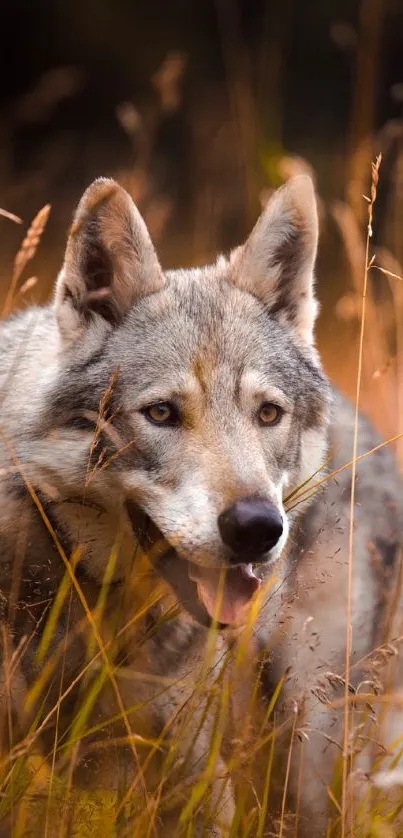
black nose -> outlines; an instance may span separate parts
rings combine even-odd
[[[247,559],[248,556],[257,558],[275,546],[283,532],[283,521],[280,513],[274,504],[261,498],[252,497],[239,500],[218,516],[218,527],[224,544],[229,547],[236,557]]]

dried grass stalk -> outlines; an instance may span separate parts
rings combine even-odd
[[[12,278],[4,306],[3,311],[3,317],[7,317],[11,310],[17,285],[22,273],[29,262],[33,259],[46,226],[51,208],[51,204],[47,204],[37,213],[30,226],[19,250],[15,258]]]
[[[2,216],[18,224],[22,224],[23,223],[22,219],[18,216],[8,211],[1,208],[0,209],[0,216]]]

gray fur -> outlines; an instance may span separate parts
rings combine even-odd
[[[209,666],[203,669],[210,620],[197,596],[194,567],[216,572],[229,561],[216,524],[220,513],[241,497],[258,495],[276,504],[284,518],[285,536],[256,571],[270,585],[255,628],[257,648],[252,668],[262,664],[262,702],[269,702],[279,678],[286,676],[275,719],[292,719],[295,705],[306,736],[298,836],[325,835],[328,784],[337,749],[328,739],[340,739],[340,712],[330,711],[317,697],[319,688],[334,695],[325,678],[329,670],[343,677],[345,661],[345,600],[351,473],[348,469],[317,492],[313,501],[291,509],[298,486],[312,484],[325,473],[329,448],[331,470],[351,460],[354,417],[351,407],[327,383],[312,339],[316,310],[312,275],[317,243],[317,217],[310,179],[297,178],[276,194],[244,247],[202,269],[172,271],[163,275],[144,224],[126,192],[110,181],[96,181],[82,198],[53,301],[47,308],[30,310],[2,324],[0,332],[0,494],[0,580],[4,619],[14,648],[33,632],[10,697],[22,732],[21,695],[38,671],[37,650],[45,620],[66,569],[26,487],[32,486],[68,557],[80,546],[77,576],[90,608],[95,609],[112,550],[116,558],[104,616],[106,638],[116,634],[142,602],[142,584],[152,591],[162,582],[164,595],[140,626],[115,643],[116,679],[126,708],[138,707],[129,719],[134,732],[156,737],[172,718],[169,736],[181,743],[166,789],[179,783],[183,797],[161,814],[164,836],[170,828],[178,835],[177,811],[204,765],[214,724],[214,702],[208,714],[196,687],[202,671],[208,689],[222,678],[226,651],[238,647],[225,631],[219,635]],[[353,591],[353,664],[379,644],[385,611],[385,593],[393,577],[401,532],[400,485],[392,455],[385,448],[358,465]],[[60,680],[60,648],[67,631],[70,638],[64,674],[64,685],[85,666],[89,630],[76,595],[62,608],[49,652],[56,658],[45,710],[57,700]],[[136,770],[130,751],[116,756],[116,771],[111,769],[110,736],[126,734],[123,726],[105,727],[106,747],[91,758],[82,747],[76,778],[95,787],[123,773],[128,784]],[[154,427],[141,410],[155,401],[175,401],[181,416],[180,427]],[[208,835],[225,835],[232,817],[233,799],[220,761],[212,799],[224,789],[221,824],[210,822]],[[257,410],[263,401],[277,402],[285,412],[275,428],[258,426]],[[268,828],[274,830],[286,759],[279,742],[279,766],[270,807]],[[105,686],[94,709],[94,722],[116,715],[114,691]],[[299,746],[295,745],[290,783],[289,808],[296,806]],[[365,452],[376,444],[376,436],[364,419],[360,422],[360,451]],[[235,674],[231,698],[242,715],[248,690],[237,688]],[[161,542],[161,550],[143,572],[142,552]],[[60,727],[68,724],[74,706],[69,699],[62,708]],[[163,768],[155,757],[157,781],[151,770],[150,791],[157,787]],[[178,602],[183,609],[169,621],[162,619]],[[374,570],[374,549],[378,556],[381,575]],[[44,730],[49,746],[54,730]]]

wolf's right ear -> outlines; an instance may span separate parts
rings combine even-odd
[[[57,282],[55,301],[58,324],[63,337],[69,342],[78,339],[88,324],[95,319],[109,326],[118,324],[136,300],[159,290],[163,287],[164,277],[146,226],[132,199],[124,189],[111,179],[102,179],[95,180],[84,194],[79,204],[68,240],[64,263]]]

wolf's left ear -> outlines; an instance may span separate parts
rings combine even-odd
[[[297,340],[310,346],[313,342],[313,329],[318,307],[314,294],[313,272],[317,250],[318,234],[318,221],[316,201],[312,181],[308,176],[302,175],[294,178],[274,193],[244,246],[234,251],[231,257],[231,281],[238,287],[249,292],[263,301],[269,311],[293,331]]]
[[[112,180],[102,178],[93,182],[83,195],[78,207],[67,244],[64,264],[58,279],[55,299],[57,320],[63,337],[70,342],[79,338],[90,323],[97,320],[99,326],[113,326],[119,322],[137,299],[158,291],[164,284],[163,274],[146,226],[132,199],[124,189]]]

